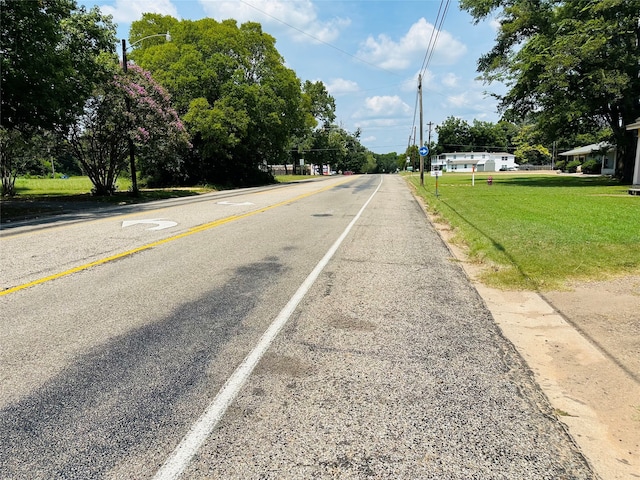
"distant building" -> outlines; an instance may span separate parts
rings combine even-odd
[[[598,143],[576,148],[559,154],[559,156],[565,157],[568,163],[574,160],[578,160],[582,163],[592,159],[600,163],[602,167],[601,172],[604,175],[615,175],[616,155],[616,147],[604,142]]]
[[[474,169],[478,172],[492,172],[510,170],[517,170],[518,166],[515,162],[515,158],[514,154],[499,152],[453,152],[440,154],[434,159],[432,159],[432,169],[445,170],[448,172],[472,172]]]

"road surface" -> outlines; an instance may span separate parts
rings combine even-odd
[[[595,475],[554,414],[519,355],[499,331],[489,311],[427,219],[400,176],[365,175],[251,190],[219,193],[91,215],[60,217],[55,222],[16,225],[1,232],[2,248],[0,358],[0,479],[172,478],[293,479],[301,478],[486,479],[595,479]]]

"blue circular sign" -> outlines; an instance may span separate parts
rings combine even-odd
[[[421,146],[419,150],[419,154],[422,156],[426,156],[428,154],[429,150],[426,146]]]

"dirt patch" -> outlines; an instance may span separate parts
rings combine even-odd
[[[570,283],[570,291],[548,292],[543,295],[547,301],[566,317],[568,321],[618,365],[637,381],[640,382],[640,275],[596,281]]]

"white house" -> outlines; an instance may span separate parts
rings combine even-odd
[[[616,147],[604,142],[600,142],[600,143],[588,145],[570,150],[559,154],[559,156],[565,157],[567,162],[570,162],[576,159],[583,163],[588,160],[593,159],[601,163],[601,173],[604,175],[615,175],[616,155]]]
[[[636,193],[640,187],[640,118],[637,118],[635,123],[627,125],[626,128],[628,130],[637,130],[637,142],[635,158],[634,171],[632,181],[634,188],[630,189],[630,193]]]
[[[448,172],[471,172],[474,170],[480,172],[494,172],[504,170],[515,170],[519,167],[515,162],[515,158],[514,154],[501,152],[454,152],[441,154],[436,158],[432,158],[432,170],[445,170]]]

